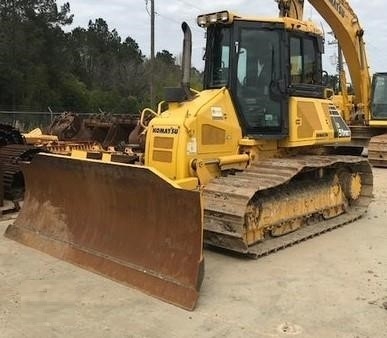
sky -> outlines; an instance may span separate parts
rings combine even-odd
[[[201,70],[205,67],[202,59],[205,42],[203,29],[198,27],[196,23],[196,15],[224,10],[228,10],[246,16],[278,16],[277,4],[272,0],[155,0],[156,21],[155,26],[155,51],[167,50],[176,56],[181,53],[183,37],[180,24],[185,21],[190,25],[193,37],[193,66]],[[74,23],[67,30],[80,26],[86,28],[89,21],[102,17],[107,23],[110,30],[115,29],[123,40],[128,36],[132,37],[138,44],[143,54],[150,56],[150,18],[149,14],[150,0],[147,8],[147,0],[68,0],[58,1],[59,5],[66,1],[70,3],[71,12],[74,16]],[[385,18],[386,4],[385,0],[349,0],[350,4],[359,18],[360,23],[365,31],[366,48],[371,72],[380,72],[387,71],[386,53],[387,45],[387,26],[384,19]],[[335,71],[335,61],[337,57],[336,46],[326,43],[324,62],[324,69],[331,73]],[[306,2],[304,16],[313,21],[327,33],[330,31],[329,27],[313,8]],[[333,41],[333,36],[326,34],[326,42]]]

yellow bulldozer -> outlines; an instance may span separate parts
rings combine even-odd
[[[6,236],[27,245],[139,289],[163,300],[190,310],[195,307],[204,271],[202,245],[255,257],[268,254],[358,219],[366,211],[372,196],[373,176],[368,160],[357,156],[328,155],[325,145],[342,145],[351,140],[351,131],[330,99],[332,91],[325,86],[322,79],[323,38],[321,31],[311,23],[284,16],[277,18],[250,18],[222,11],[198,16],[197,24],[207,30],[204,88],[201,92],[190,89],[191,50],[191,31],[186,23],[181,24],[184,34],[182,76],[181,86],[166,89],[165,102],[160,103],[157,110],[144,109],[140,122],[145,134],[144,148],[138,150],[136,162],[132,164],[112,162],[107,154],[103,154],[102,160],[46,154],[38,154],[31,163],[25,163],[26,194],[24,205],[16,221],[6,230]]]

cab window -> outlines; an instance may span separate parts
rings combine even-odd
[[[315,39],[307,37],[290,37],[290,74],[291,84],[317,84],[321,83],[321,67],[319,64],[319,56],[315,42]]]

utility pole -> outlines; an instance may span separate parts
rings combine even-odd
[[[151,19],[151,62],[150,69],[151,67],[150,80],[150,93],[151,107],[154,108],[155,99],[154,96],[154,70],[155,50],[155,11],[154,0],[150,0],[151,4],[151,11],[150,15]]]

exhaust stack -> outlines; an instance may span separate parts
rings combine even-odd
[[[182,23],[182,28],[184,36],[183,45],[182,68],[182,74],[181,83],[179,87],[165,87],[165,93],[164,98],[166,102],[173,103],[179,103],[187,100],[191,100],[194,95],[191,91],[190,87],[191,73],[192,44],[192,34],[189,25],[185,22]]]
[[[192,34],[189,25],[185,22],[182,23],[182,28],[184,35],[183,46],[182,69],[182,88],[183,88],[187,98],[189,99],[193,96],[190,89],[191,71],[192,46]]]

